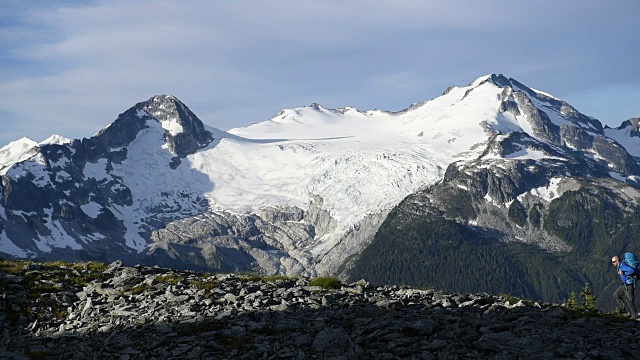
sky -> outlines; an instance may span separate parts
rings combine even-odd
[[[550,0],[527,1],[499,0],[385,0],[233,0],[121,0],[99,1],[0,0],[0,147],[25,136],[39,142],[55,133],[72,139],[90,137],[115,120],[122,111],[157,94],[170,94],[179,98],[207,125],[226,130],[270,119],[282,110],[318,103],[327,108],[354,107],[364,111],[374,109],[397,111],[438,96],[451,85],[466,85],[481,76],[496,72],[565,100],[581,112],[615,128],[630,117],[640,117],[640,40],[640,1]]]

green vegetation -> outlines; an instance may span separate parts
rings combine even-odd
[[[319,286],[323,288],[324,289],[339,289],[343,286],[340,280],[334,277],[328,276],[324,276],[326,277],[320,277],[313,279],[310,283],[311,286]]]
[[[147,291],[155,289],[155,287],[150,285],[142,284],[143,285],[139,285],[132,287],[128,286],[124,286],[120,292],[120,296],[124,296],[128,294],[133,295],[139,295]]]
[[[105,271],[108,267],[108,265],[107,264],[95,261],[89,261],[91,262],[83,263],[77,263],[72,266],[78,270],[81,270],[97,272],[101,272]]]
[[[154,283],[166,283],[171,285],[175,285],[180,284],[183,280],[184,282],[184,278],[178,275],[174,275],[170,274],[171,275],[162,275],[158,276],[154,279]]]
[[[292,278],[287,276],[281,275],[271,275],[267,276],[264,276],[263,279],[264,282],[268,282],[285,281],[292,280]]]
[[[585,188],[578,191],[570,191],[551,202],[546,210],[540,205],[535,205],[527,211],[519,202],[514,201],[507,212],[514,223],[523,224],[523,219],[529,219],[523,226],[540,227],[573,248],[571,252],[547,252],[533,245],[515,242],[504,243],[499,232],[462,224],[428,211],[425,215],[417,215],[415,200],[409,199],[391,212],[376,234],[372,242],[353,263],[348,277],[352,281],[363,278],[375,284],[405,284],[419,288],[430,288],[471,293],[484,292],[557,303],[563,302],[573,292],[580,293],[580,288],[587,282],[592,289],[609,289],[620,280],[613,270],[609,260],[611,256],[629,251],[640,253],[640,223],[635,216],[640,210],[632,204],[624,204],[625,212],[621,211],[612,194],[599,188],[595,191]],[[596,307],[603,309],[614,309],[615,305],[613,296],[602,296],[593,300]]]
[[[529,210],[528,217],[530,225],[535,228],[540,228],[541,224],[542,215],[538,205],[533,207]]]
[[[294,279],[288,276],[280,275],[261,275],[253,273],[240,273],[240,281],[247,282],[265,282],[288,281]]]
[[[533,285],[528,280],[527,269],[519,265],[519,257],[527,258],[536,249],[519,244],[515,247],[509,247],[493,239],[484,238],[479,234],[451,220],[430,220],[423,218],[412,219],[411,224],[403,224],[404,220],[401,214],[391,214],[379,230],[372,242],[355,262],[350,274],[350,279],[364,279],[377,284],[405,284],[415,287],[430,288],[473,293],[477,292],[506,293],[525,298],[540,298]],[[535,257],[544,262],[550,261],[545,257]]]
[[[588,283],[586,283],[585,286],[584,290],[580,293],[581,298],[584,298],[583,307],[585,311],[597,311],[595,304],[595,295],[591,290]]]
[[[194,281],[190,282],[190,286],[196,287],[197,289],[205,291],[204,292],[204,297],[206,298],[210,298],[212,294],[213,289],[217,288],[220,285],[217,283],[212,281],[208,281],[198,280],[199,281]]]
[[[102,271],[108,267],[100,262],[78,263],[72,263],[64,261],[44,262],[43,263],[23,260],[9,260],[0,258],[0,271],[19,277],[20,281],[15,284],[0,281],[0,288],[5,292],[11,291],[20,294],[20,300],[15,304],[19,310],[15,310],[11,307],[7,309],[7,317],[11,325],[16,326],[22,316],[42,318],[47,317],[59,319],[64,319],[68,316],[66,306],[55,302],[49,302],[48,297],[52,294],[58,293],[67,286],[78,287],[83,286],[94,279],[102,279],[106,277]],[[48,306],[35,306],[29,305],[43,300]],[[39,354],[30,354],[36,359]]]
[[[241,274],[240,280],[244,282],[257,282],[262,281],[262,276],[252,273],[241,273],[240,276]]]
[[[576,292],[571,292],[571,295],[567,302],[565,306],[569,309],[575,309],[579,308],[580,305],[579,305],[577,297],[575,293]]]
[[[29,261],[21,260],[7,260],[0,258],[0,271],[15,275],[23,273],[24,267],[30,263]]]
[[[627,321],[628,317],[618,308],[609,313],[605,313],[599,310],[596,306],[596,297],[590,287],[589,283],[586,283],[584,288],[578,297],[575,292],[572,292],[570,297],[563,306],[573,318],[590,317],[598,317],[618,322],[623,321]]]
[[[54,293],[60,291],[60,288],[55,287],[50,285],[38,283],[39,282],[35,282],[30,288],[30,292],[27,294],[27,298],[32,299],[36,299],[41,298],[43,294],[48,293]]]
[[[571,296],[564,305],[564,306],[574,318],[589,316],[594,317],[610,317],[612,314],[603,314],[596,306],[596,298],[588,283],[586,283],[584,288],[580,294],[580,301],[575,292],[571,292]],[[623,319],[619,317],[618,319]]]
[[[0,271],[16,275],[22,275],[29,280],[34,282],[55,283],[71,282],[82,287],[92,280],[105,278],[103,272],[108,266],[100,262],[77,263],[72,263],[61,261],[38,263],[22,260],[8,260],[0,258]],[[30,270],[29,265],[36,265],[41,271],[34,271]],[[40,289],[44,291],[47,289]]]

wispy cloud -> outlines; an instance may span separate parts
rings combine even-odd
[[[500,72],[560,97],[580,87],[616,84],[640,88],[640,71],[635,64],[640,49],[636,37],[640,29],[635,17],[640,7],[635,0],[626,0],[612,4],[577,0],[525,2],[499,1],[420,1],[416,0],[374,1],[301,0],[265,1],[144,0],[138,1],[4,1],[0,12],[0,125],[12,124],[15,132],[0,131],[0,145],[14,140],[17,131],[40,140],[55,132],[68,137],[90,136],[129,107],[156,94],[169,93],[178,96],[208,124],[224,129],[259,122],[285,108],[317,102],[329,107],[350,106],[396,110],[440,94],[447,86],[465,84],[486,73]]]

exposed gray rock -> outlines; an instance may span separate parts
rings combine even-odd
[[[163,228],[152,233],[148,250],[137,258],[140,263],[153,264],[179,269],[194,269],[205,270],[213,268],[225,271],[254,271],[266,274],[296,275],[339,274],[345,272],[350,266],[350,258],[363,250],[370,242],[388,212],[369,215],[345,232],[336,232],[335,220],[322,206],[322,198],[315,196],[308,211],[293,207],[277,207],[265,208],[255,214],[245,214],[241,215],[224,212],[209,212],[190,218],[171,222]],[[315,245],[318,238],[323,238],[327,241],[326,236],[336,237],[335,246],[318,259],[309,250]]]
[[[171,151],[178,156],[182,158],[206,146],[214,139],[212,134],[206,130],[203,123],[189,110],[187,106],[171,95],[160,95],[153,97],[147,101],[137,105],[137,107],[141,107],[158,120],[162,122],[175,122],[180,125],[182,131],[175,134],[169,131],[166,131],[167,142]]]
[[[115,209],[131,206],[133,202],[132,194],[124,179],[112,172],[114,168],[128,158],[129,146],[142,131],[149,128],[149,122],[173,122],[182,129],[178,132],[165,130],[164,139],[172,153],[176,155],[172,163],[173,168],[180,159],[208,145],[214,140],[212,134],[204,128],[204,124],[182,103],[173,96],[161,95],[137,104],[117,117],[115,121],[92,137],[74,141],[64,145],[53,144],[38,146],[35,155],[41,158],[34,164],[20,163],[13,166],[18,173],[24,167],[25,176],[2,176],[0,187],[0,207],[4,208],[0,226],[6,236],[29,256],[52,260],[74,260],[90,258],[111,261],[135,256],[137,252],[127,242],[127,229],[122,219],[114,214]],[[143,221],[140,231],[147,232],[177,218],[183,218],[203,211],[207,204],[203,198],[188,191],[177,191],[176,196],[190,200],[186,203],[170,199],[163,203],[145,210],[150,214]],[[50,251],[42,251],[40,243],[43,239],[55,237],[53,233],[61,229],[67,234],[64,246],[59,244]],[[81,208],[88,205],[100,210],[95,217],[87,215]],[[96,179],[89,167],[105,173],[103,178]]]
[[[307,209],[290,206],[263,208],[247,215],[211,209],[202,190],[160,191],[159,200],[134,199],[123,172],[113,171],[133,154],[132,145],[140,134],[152,130],[158,145],[171,151],[161,162],[162,169],[173,169],[189,155],[207,146],[216,146],[213,136],[190,110],[173,96],[161,95],[137,104],[123,113],[110,125],[91,138],[76,140],[67,145],[45,145],[35,148],[29,156],[38,156],[38,161],[15,165],[15,171],[26,176],[3,176],[0,191],[0,231],[24,252],[23,257],[54,260],[99,259],[103,261],[122,259],[125,264],[153,264],[172,268],[230,272],[251,271],[267,274],[301,275],[310,276],[329,274],[346,277],[356,257],[366,249],[390,211],[368,214],[358,222],[341,227],[321,197],[312,195]],[[483,149],[482,154],[474,160],[449,165],[442,181],[417,194],[408,195],[410,213],[450,219],[500,235],[500,241],[532,244],[545,251],[564,252],[572,250],[572,246],[545,230],[543,220],[534,225],[516,223],[509,218],[509,209],[520,205],[528,214],[539,215],[548,209],[549,201],[533,194],[535,189],[550,188],[551,179],[564,178],[556,191],[561,192],[579,189],[583,178],[602,183],[604,188],[615,188],[626,179],[630,185],[619,193],[629,194],[638,189],[633,176],[639,173],[637,161],[616,142],[606,136],[599,122],[580,113],[568,104],[501,75],[491,75],[485,80],[503,88],[498,96],[500,116],[514,116],[529,123],[531,131],[502,134],[505,128],[491,127],[489,119],[481,124],[487,133],[487,139],[474,145],[474,150]],[[136,274],[125,274],[100,287],[78,292],[85,300],[95,293],[114,295],[114,288],[130,285]],[[240,307],[255,308],[266,305],[283,310],[292,308],[290,297],[272,304],[257,295],[248,302],[233,301]],[[377,299],[377,305],[390,309],[405,305],[404,300]],[[542,160],[518,160],[518,156],[528,152],[545,153],[548,157]],[[638,119],[631,119],[623,124],[632,137],[638,136]],[[182,298],[171,290],[163,289],[161,296],[172,302]],[[438,306],[456,306],[450,299],[439,299]],[[334,306],[327,298],[313,306]],[[138,200],[146,204],[137,209],[129,208]],[[412,105],[405,113],[420,108],[425,102]],[[128,209],[141,217],[131,220]],[[92,172],[105,173],[104,178],[92,176]],[[355,287],[354,291],[363,295],[364,289]],[[347,109],[328,110],[343,114]],[[317,103],[311,107],[323,111]],[[617,207],[629,206],[619,201]],[[214,186],[204,179],[203,184]]]
[[[503,302],[500,297],[484,294],[448,293],[394,286],[371,287],[364,279],[331,291],[309,285],[309,280],[303,277],[269,281],[238,274],[205,274],[142,266],[130,267],[113,264],[100,273],[77,270],[79,276],[92,276],[97,279],[83,286],[67,278],[59,287],[41,292],[39,297],[27,296],[39,286],[37,279],[56,272],[71,273],[71,269],[54,270],[51,266],[29,267],[18,274],[0,273],[0,282],[6,289],[4,296],[11,301],[0,306],[0,357],[15,359],[43,358],[56,359],[80,359],[235,358],[349,359],[372,358],[459,358],[484,359],[629,357],[640,349],[635,339],[640,333],[640,322],[609,318],[574,318],[561,305],[520,302],[515,305]]]

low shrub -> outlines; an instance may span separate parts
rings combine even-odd
[[[157,276],[154,281],[154,283],[166,283],[172,285],[176,285],[183,281],[183,277],[176,275],[160,275],[162,276]]]
[[[192,281],[189,285],[198,288],[196,289],[203,290],[204,292],[204,297],[206,298],[210,298],[212,294],[213,289],[217,288],[219,285],[218,283],[211,281]]]
[[[252,273],[240,273],[240,281],[245,282],[257,282],[262,281],[262,276]]]
[[[263,277],[263,281],[268,282],[275,282],[279,280],[288,281],[286,280],[291,280],[291,278],[287,276],[281,275],[272,275],[270,276],[265,276]]]
[[[334,277],[330,276],[326,276],[324,277],[320,277],[313,279],[310,283],[311,286],[319,286],[323,288],[324,289],[340,289],[342,285],[341,281],[338,279]]]

